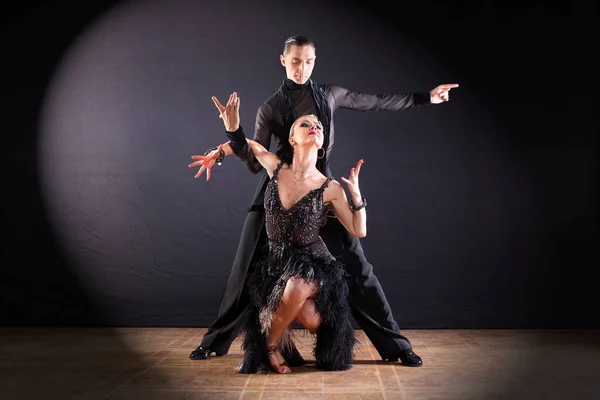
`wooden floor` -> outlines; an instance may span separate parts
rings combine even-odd
[[[234,370],[241,360],[240,342],[236,341],[227,356],[200,361],[190,361],[188,355],[198,344],[206,330],[185,328],[56,329],[42,328],[0,328],[0,399],[245,399],[387,399],[391,400],[408,399],[515,399],[600,399],[600,331],[438,330],[415,330],[402,332],[411,339],[415,351],[424,358],[424,367],[412,368],[382,361],[362,331],[357,331],[361,345],[357,348],[353,369],[343,372],[323,372],[310,365],[295,369],[290,375],[265,374],[240,376]],[[312,338],[299,329],[296,334],[300,350],[307,360],[311,360]]]

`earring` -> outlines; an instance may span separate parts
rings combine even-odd
[[[321,149],[318,149],[317,157],[318,159],[322,159],[325,155],[325,150],[323,148],[319,148]],[[319,150],[322,150],[322,154],[320,157],[319,154]]]

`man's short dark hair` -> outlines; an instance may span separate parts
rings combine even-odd
[[[309,38],[305,36],[299,35],[294,35],[286,40],[284,44],[283,55],[287,54],[287,52],[289,52],[291,46],[295,45],[298,46],[303,46],[308,45],[312,46],[316,50],[314,42]]]

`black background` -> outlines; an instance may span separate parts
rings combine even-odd
[[[326,2],[298,4],[277,2],[151,2],[139,25],[118,25],[131,42],[110,42],[121,33],[103,30],[114,2],[56,3],[42,5],[24,2],[2,15],[2,183],[1,323],[5,326],[207,326],[214,320],[257,179],[235,159],[227,159],[209,182],[192,180],[194,171],[187,169],[188,158],[225,139],[209,96],[223,98],[236,89],[242,98],[243,125],[251,127],[257,107],[276,90],[285,74],[277,59],[284,40],[292,34],[306,34],[316,41],[318,59],[312,78],[369,93],[429,90],[441,83],[459,82],[449,103],[396,113],[336,112],[337,139],[332,162],[335,177],[344,176],[358,157],[366,160],[360,182],[369,201],[369,236],[363,240],[365,251],[384,287],[400,328],[598,328],[600,319],[596,300],[598,256],[595,111],[597,92],[595,50],[598,42],[594,2],[527,3],[490,1],[474,2]],[[67,55],[72,62],[96,53],[96,67],[105,80],[102,92],[76,92],[84,84],[68,66]],[[111,130],[127,120],[128,157],[110,158],[120,143],[109,145]],[[49,106],[66,98],[59,85],[50,86],[60,70],[73,101],[48,113]],[[129,214],[113,216],[115,200],[122,194],[122,201],[133,205]],[[68,125],[79,117],[78,147],[70,147]],[[135,19],[145,2],[118,4]],[[151,58],[135,58],[140,45]],[[134,106],[150,98],[142,114]],[[181,11],[213,9],[212,15]],[[130,185],[136,186],[139,196],[129,196]],[[110,118],[115,108],[122,120]],[[44,147],[52,134],[54,147]],[[94,191],[108,181],[107,191]]]

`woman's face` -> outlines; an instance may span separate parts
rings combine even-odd
[[[324,139],[323,126],[316,116],[310,115],[304,116],[297,119],[293,126],[292,130],[293,134],[290,137],[290,143],[293,147],[300,146],[315,145],[317,150],[322,147]]]

